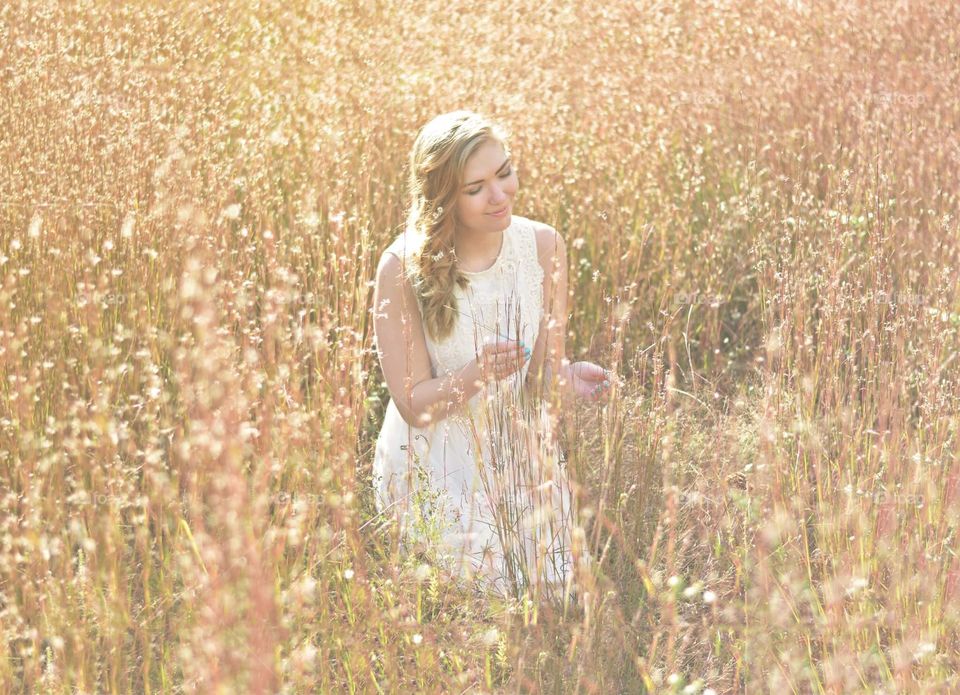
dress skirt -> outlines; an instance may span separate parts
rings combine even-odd
[[[536,584],[541,593],[559,594],[569,588],[573,572],[572,531],[575,521],[572,509],[573,497],[553,437],[543,435],[552,431],[545,403],[538,408],[484,408],[476,396],[470,406],[422,428],[406,424],[391,398],[376,446],[373,470],[377,512],[397,521],[405,550],[435,548],[438,561],[462,578],[478,580],[496,595],[518,597]]]

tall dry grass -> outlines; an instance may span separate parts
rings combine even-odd
[[[955,3],[769,1],[582,4],[383,2],[56,3],[15,0],[0,8],[0,616],[2,692],[947,692],[958,687],[958,382],[958,173],[960,10]],[[562,439],[580,492],[585,538],[601,563],[574,607],[491,601],[441,579],[435,565],[400,558],[371,507],[370,451],[388,398],[372,347],[371,286],[377,259],[404,217],[404,162],[417,127],[437,113],[463,107],[486,111],[511,127],[521,183],[517,212],[553,224],[567,238],[571,284],[569,354],[614,367],[625,380],[608,407],[568,413]]]

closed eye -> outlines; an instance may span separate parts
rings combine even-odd
[[[512,167],[506,171],[498,177],[502,179],[509,177],[512,173]],[[474,196],[482,190],[482,186],[478,188],[471,191],[467,191],[468,195]]]

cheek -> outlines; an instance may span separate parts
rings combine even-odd
[[[482,214],[484,212],[480,194],[473,196],[462,194],[458,203],[458,208],[465,217],[471,217]]]
[[[483,191],[474,195],[468,195],[464,194],[463,206],[468,215],[481,215],[487,210],[483,198]]]

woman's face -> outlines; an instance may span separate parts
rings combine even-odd
[[[488,139],[468,158],[464,171],[464,184],[459,191],[456,211],[459,225],[476,233],[503,231],[511,224],[512,203],[518,187],[518,179],[512,163],[505,153],[501,143],[493,139]]]

